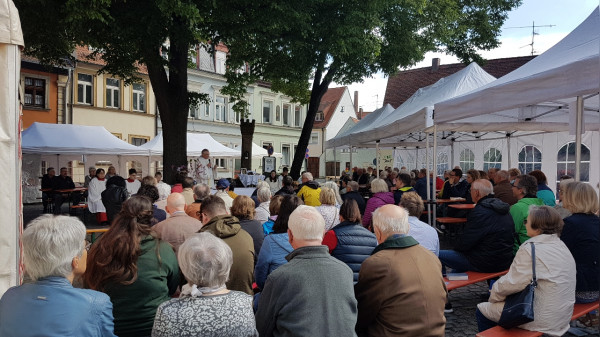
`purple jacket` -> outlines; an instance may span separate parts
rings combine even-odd
[[[394,197],[392,192],[380,192],[374,194],[367,202],[365,211],[362,223],[364,227],[369,228],[371,225],[372,213],[378,208],[384,205],[389,204],[395,204]]]

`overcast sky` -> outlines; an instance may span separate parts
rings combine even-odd
[[[536,28],[536,33],[534,44],[534,51],[537,56],[558,42],[585,20],[599,4],[600,0],[524,0],[520,7],[510,12],[508,18],[503,27],[500,39],[502,45],[498,48],[480,53],[487,59],[522,56],[531,55],[531,46],[530,48],[533,21],[538,26],[555,25],[551,27],[544,27]],[[354,91],[359,90],[359,105],[366,111],[372,111],[382,106],[387,82],[387,78],[381,74],[372,78],[365,78],[363,83],[355,83],[349,86],[351,96],[354,97]],[[455,57],[442,54],[427,53],[423,61],[418,64],[413,68],[427,67],[431,65],[431,59],[438,56],[441,60],[441,64],[447,64],[459,62]],[[329,88],[339,86],[334,83]],[[507,28],[510,27],[525,27],[529,28]]]

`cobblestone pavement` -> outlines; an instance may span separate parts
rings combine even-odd
[[[476,335],[477,331],[477,327],[475,317],[475,309],[477,304],[480,303],[482,295],[487,293],[487,283],[482,282],[465,287],[459,288],[450,292],[449,299],[453,306],[453,313],[447,313],[446,336],[451,337],[472,337]],[[42,213],[42,208],[41,204],[35,204],[31,205],[25,205],[23,210],[24,214],[24,223],[26,224],[33,219]],[[441,249],[452,249],[453,244],[451,238],[441,235],[440,242]],[[99,227],[96,223],[95,217],[88,212],[86,216],[86,227],[91,228]],[[564,335],[569,337],[574,336],[599,336],[597,327],[587,334],[577,335],[568,333]],[[69,213],[65,202],[63,206],[63,213]],[[82,218],[80,211],[78,216]]]

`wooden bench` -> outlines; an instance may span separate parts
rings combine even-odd
[[[469,285],[480,282],[499,277],[508,273],[508,270],[494,273],[483,273],[471,271],[466,272],[469,278],[468,280],[456,280],[450,281],[446,278],[444,278],[446,285],[448,291]]]
[[[78,210],[82,210],[83,217],[83,221],[85,224],[86,218],[86,210],[88,209],[88,205],[86,204],[78,204],[76,205],[71,205],[70,208],[73,213],[77,211]]]
[[[109,228],[96,228],[94,229],[86,229],[86,234],[92,235],[91,236],[91,242],[93,243],[96,239],[96,235],[100,233],[104,233],[108,231]]]
[[[499,326],[495,327],[476,334],[477,337],[497,337],[501,336],[512,337],[535,337],[542,336],[543,332],[525,330],[519,328],[505,329]],[[584,304],[576,304],[575,303],[571,320],[574,320],[594,310],[599,308],[600,301]]]

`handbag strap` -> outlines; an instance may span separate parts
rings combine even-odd
[[[533,274],[532,279],[532,283],[535,287],[537,284],[536,271],[535,267],[536,263],[535,250],[535,246],[533,242],[531,242],[531,247],[532,265],[532,274]]]

